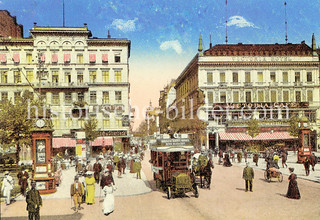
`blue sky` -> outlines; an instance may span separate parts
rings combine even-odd
[[[126,38],[131,40],[130,75],[132,104],[139,106],[140,110],[151,101],[157,106],[160,91],[172,78],[177,78],[183,69],[197,52],[199,34],[203,36],[204,50],[209,48],[209,35],[212,34],[212,44],[225,44],[225,25],[226,15],[225,0],[117,0],[65,0],[65,25],[74,27],[81,26],[86,22],[94,37],[105,38],[109,29],[113,38]],[[284,0],[228,0],[227,18],[228,22],[228,40],[230,44],[241,42],[258,44],[269,43],[285,43],[284,6]],[[34,21],[40,26],[62,26],[62,0],[0,0],[0,9],[8,10],[12,15],[17,17],[17,23],[24,25],[24,36],[28,37]],[[310,45],[312,33],[315,33],[317,43],[320,43],[320,0],[287,0],[288,42],[299,43],[304,40]],[[146,89],[151,97],[145,96]]]

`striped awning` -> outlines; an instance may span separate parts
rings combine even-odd
[[[92,146],[109,146],[113,144],[113,138],[111,137],[100,137],[96,138],[92,143]]]
[[[297,139],[297,137],[295,137],[291,136],[288,132],[263,132],[253,138],[249,135],[246,133],[232,133],[220,132],[219,134],[220,140],[224,141],[228,140],[235,141],[241,141],[260,140],[282,140]]]
[[[67,138],[53,138],[52,141],[53,148],[68,147],[75,147],[76,145],[76,141],[75,139]]]

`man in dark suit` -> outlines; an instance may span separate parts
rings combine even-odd
[[[100,173],[102,170],[102,165],[100,163],[98,158],[96,158],[96,162],[93,167],[94,172],[94,176],[96,183],[99,183]]]
[[[31,183],[32,188],[27,193],[26,198],[28,215],[28,219],[32,219],[39,220],[40,218],[39,212],[40,208],[42,205],[42,199],[39,192],[35,187],[36,187],[36,183],[37,182],[33,181]]]
[[[254,173],[253,168],[249,167],[249,163],[247,161],[246,166],[243,171],[243,178],[245,181],[246,192],[248,191],[248,187],[252,193],[253,180],[254,178]]]

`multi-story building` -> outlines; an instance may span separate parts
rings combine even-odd
[[[316,51],[315,39],[313,35],[311,48],[304,41],[299,44],[250,44],[216,45],[205,51],[202,50],[202,44],[200,39],[199,52],[191,61],[177,79],[175,88],[177,96],[174,110],[170,115],[175,115],[177,110],[177,118],[197,117],[207,123],[206,134],[206,145],[211,148],[218,147],[225,149],[230,146],[235,147],[242,147],[250,141],[255,140],[273,144],[281,140],[288,144],[296,144],[297,138],[289,135],[289,118],[294,115],[299,117],[306,116],[309,120],[312,133],[312,140],[313,150],[316,150],[317,135],[320,131],[319,84],[319,57]],[[250,118],[258,119],[261,133],[253,139],[246,133],[248,129],[247,123]]]
[[[0,37],[6,37],[19,38],[23,38],[23,26],[18,24],[17,23],[16,18],[15,16],[11,16],[9,12],[5,10],[0,10]]]
[[[54,128],[54,137],[71,137],[73,133],[82,130],[85,120],[89,118],[95,118],[98,122],[98,129],[101,133],[101,137],[110,137],[99,141],[96,145],[111,145],[116,142],[128,144],[129,130],[129,73],[130,41],[126,39],[115,39],[110,37],[106,38],[93,38],[85,23],[84,27],[41,27],[36,25],[30,30],[31,38],[0,38],[0,72],[1,76],[0,87],[1,99],[10,99],[14,100],[25,90],[33,91],[45,99],[47,106],[51,108]],[[62,144],[67,142],[58,142]]]

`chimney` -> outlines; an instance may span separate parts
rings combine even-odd
[[[109,29],[108,31],[108,39],[110,39],[111,38],[110,31]]]

